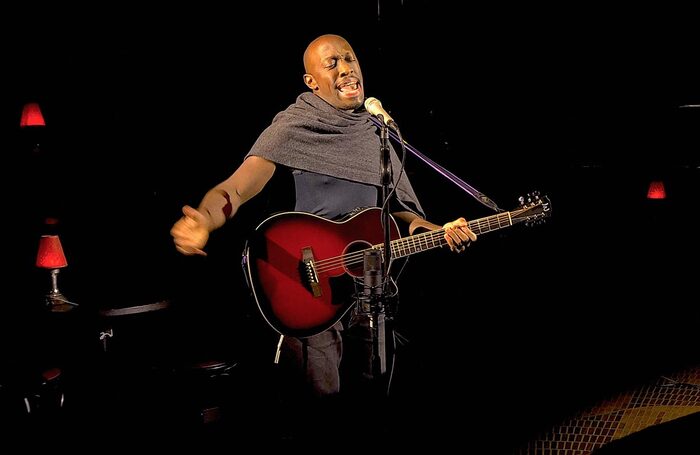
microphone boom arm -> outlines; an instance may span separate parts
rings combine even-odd
[[[396,142],[406,148],[413,154],[463,190],[475,199],[484,205],[497,212],[503,212],[504,210],[497,206],[497,204],[481,192],[473,187],[451,172],[432,160],[405,141],[401,139],[397,133],[392,129],[387,128],[384,122],[374,117],[370,117],[373,123],[380,128],[385,127],[388,131],[389,136]]]

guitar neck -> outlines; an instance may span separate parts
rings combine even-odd
[[[444,228],[432,231],[426,232],[394,240],[390,242],[391,251],[392,257],[399,258],[420,252],[444,246],[447,242],[444,237],[445,232]],[[470,230],[479,235],[514,225],[510,211],[501,213],[473,220],[467,223]],[[383,251],[383,244],[379,244],[372,247]]]

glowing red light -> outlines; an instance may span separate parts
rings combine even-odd
[[[663,181],[652,181],[649,186],[647,197],[649,199],[666,199],[666,194],[665,189]]]
[[[45,126],[45,121],[38,103],[27,103],[24,107],[22,113],[20,124],[21,127],[32,126]]]

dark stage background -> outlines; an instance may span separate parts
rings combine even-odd
[[[549,222],[529,228],[521,225],[482,237],[463,255],[437,250],[412,257],[399,283],[402,295],[397,329],[409,340],[395,374],[397,405],[406,411],[396,418],[397,438],[429,438],[438,443],[472,439],[494,444],[494,451],[516,446],[581,407],[661,373],[697,363],[697,235],[694,221],[699,187],[698,133],[700,110],[678,106],[700,103],[696,40],[683,15],[641,10],[550,10],[521,7],[483,9],[469,5],[448,7],[440,2],[382,1],[347,5],[258,5],[233,13],[222,7],[140,12],[125,10],[82,12],[88,19],[61,19],[49,12],[18,15],[6,48],[2,110],[6,244],[7,296],[3,311],[3,376],[9,384],[55,364],[79,365],[77,376],[91,375],[100,355],[96,332],[98,310],[170,300],[170,316],[139,327],[144,345],[155,342],[164,350],[158,357],[177,364],[207,358],[271,361],[276,336],[259,318],[240,271],[240,256],[247,234],[267,215],[258,201],[245,205],[236,221],[213,234],[206,258],[177,255],[168,232],[184,203],[195,205],[206,190],[229,175],[276,112],[291,104],[304,88],[302,54],[309,40],[323,33],[340,33],[352,43],[362,65],[366,95],[378,97],[399,123],[406,141],[492,198],[504,209],[515,209],[519,196],[536,189],[550,198],[553,210]],[[407,170],[431,220],[441,224],[459,216],[478,218],[492,213],[414,157],[407,156]],[[70,265],[60,273],[60,289],[81,308],[61,317],[41,311],[49,274],[33,267],[39,234],[59,232]],[[21,106],[30,100],[40,103],[47,123],[39,152],[31,152],[29,132],[18,129]],[[666,200],[645,199],[651,180],[665,182]],[[45,217],[57,217],[58,225],[45,225]]]

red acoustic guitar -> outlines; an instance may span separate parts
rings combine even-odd
[[[355,304],[355,279],[363,277],[363,265],[365,252],[372,249],[380,251],[383,257],[384,244],[380,208],[368,208],[342,221],[332,221],[304,212],[286,212],[275,214],[262,222],[247,243],[243,255],[244,271],[256,302],[267,323],[280,334],[301,337],[312,336],[330,328]],[[549,215],[551,210],[548,198],[535,195],[522,199],[519,209],[469,221],[469,228],[479,235],[519,223],[539,220]],[[390,247],[392,258],[400,258],[447,245],[442,229],[400,238],[397,225],[392,218]]]

